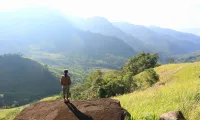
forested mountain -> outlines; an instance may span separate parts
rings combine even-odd
[[[153,27],[148,28],[144,26],[134,25],[127,23],[111,23],[106,19],[101,17],[97,17],[86,19],[71,19],[68,17],[57,11],[43,8],[31,8],[27,9],[23,9],[14,12],[0,13],[0,45],[1,43],[0,54],[9,53],[14,53],[18,52],[44,63],[51,65],[66,67],[72,69],[78,69],[84,66],[84,70],[93,67],[98,67],[119,69],[127,59],[131,57],[140,51],[157,52],[161,55],[160,60],[162,62],[168,62],[169,57],[175,55],[181,55],[193,52],[200,49],[200,37],[195,35],[180,32],[168,29]]]
[[[184,55],[182,56],[177,57],[176,62],[180,63],[193,62],[200,61],[200,51],[193,53]]]
[[[128,24],[130,23],[117,22],[119,23],[114,23],[115,26],[119,27],[119,28],[127,33],[140,39],[147,44],[148,44],[153,47],[152,50],[152,51],[157,52],[165,52],[171,54],[171,55],[184,54],[188,53],[193,52],[200,49],[199,44],[200,46],[200,37],[192,34],[184,33],[179,32],[174,30],[156,27],[149,27],[149,28],[144,26],[138,25]]]
[[[110,61],[120,58],[120,62],[122,65],[125,59],[132,56],[136,54],[135,50],[124,42],[124,41],[114,36],[105,36],[100,34],[83,31],[77,28],[62,14],[56,11],[40,8],[35,9],[24,9],[14,12],[0,13],[0,18],[2,18],[0,21],[0,43],[1,45],[0,50],[0,54],[14,52],[19,52],[25,55],[30,56],[35,59],[45,63],[57,65],[57,61],[60,58],[52,60],[53,59],[49,59],[52,54],[55,58],[60,55],[66,58],[62,60],[60,65],[70,66],[71,63],[67,64],[66,65],[66,61],[73,61],[77,56],[84,57],[85,61],[80,61],[83,59],[79,59],[79,63],[87,61],[86,65],[92,62],[95,67],[95,65],[100,66],[98,61],[105,61],[100,64],[106,66],[108,61],[111,67],[117,66],[120,64],[114,65]],[[43,54],[47,55],[46,58]]]
[[[184,29],[180,29],[180,31],[185,32],[186,32],[198,35],[199,37],[200,35],[200,28],[182,28]]]
[[[24,49],[28,50],[31,45],[35,45],[36,44],[40,49],[45,50],[51,52],[56,52],[57,49],[54,49],[54,44],[60,46],[61,50],[63,46],[61,46],[65,41],[66,43],[66,38],[68,43],[71,42],[70,44],[73,45],[73,41],[70,38],[73,36],[71,35],[75,30],[71,24],[61,15],[58,13],[53,12],[45,9],[24,9],[19,11],[6,13],[1,13],[0,15],[1,19],[0,21],[1,31],[0,38],[1,46],[3,43],[6,48],[11,48],[9,49],[11,50],[7,52],[14,52],[12,51],[19,52],[24,52]],[[68,44],[64,45],[69,48],[71,46]],[[2,47],[0,51],[1,53],[1,51],[6,52]]]
[[[123,40],[137,51],[142,51],[142,50],[150,52],[157,52],[163,54],[161,55],[168,54],[172,56],[177,55],[181,55],[189,53],[194,52],[200,49],[199,44],[200,46],[200,37],[192,34],[180,32],[173,30],[164,28],[154,27],[148,27],[140,25],[136,25],[124,22],[116,22],[112,23],[107,20],[107,19],[100,17],[92,17],[94,18],[83,19],[79,18],[75,18],[71,19],[72,23],[78,27],[83,30],[99,33],[110,36],[115,36],[122,39]]]
[[[151,26],[153,27],[148,27],[155,32],[156,32],[163,35],[172,37],[173,39],[171,40],[170,38],[169,41],[170,39],[172,43],[173,41],[177,46],[178,47],[182,49],[182,53],[189,53],[194,52],[200,49],[200,37],[196,35],[188,33],[185,33],[177,31],[171,29],[156,27]]]
[[[28,58],[21,57],[20,55],[14,54],[6,54],[0,56],[0,107],[7,105],[11,106],[12,105],[20,105],[27,104],[33,101],[33,100],[37,100],[50,95],[58,94],[60,90],[59,80],[49,71],[48,67],[39,63]]]
[[[170,43],[170,40],[171,38],[161,35],[160,35],[157,33],[144,26],[139,25],[135,25],[127,23],[123,23],[119,22],[118,23],[114,23],[114,25],[118,27],[127,33],[140,39],[147,44],[151,46],[152,46],[152,51],[157,52],[163,52],[175,54],[177,52],[175,51],[180,51],[180,48],[177,47],[176,49],[172,49],[175,45]]]
[[[200,40],[200,37],[196,35],[189,33],[185,33],[170,29],[166,28],[162,28],[153,26],[150,26],[149,28],[154,31],[160,34],[167,35],[169,35],[177,39],[184,41],[187,41],[185,40],[196,43],[200,43],[199,38]]]
[[[101,17],[95,17],[91,18],[85,19],[78,18],[72,19],[72,21],[74,24],[75,25],[81,29],[86,31],[90,31],[96,33],[100,33],[107,36],[114,36],[119,38],[123,40],[129,45],[134,48],[137,52],[142,51],[150,51],[150,49],[148,49],[148,47],[144,42],[137,38],[126,33],[120,29],[116,27],[110,22],[106,19]]]

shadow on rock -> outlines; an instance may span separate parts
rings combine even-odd
[[[73,104],[69,102],[70,103],[65,103],[68,107],[74,114],[79,120],[93,120],[91,116],[86,115],[77,109]]]

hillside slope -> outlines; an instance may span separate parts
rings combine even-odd
[[[138,91],[133,93],[120,96],[114,98],[121,102],[122,106],[130,112],[134,119],[138,120],[145,119],[153,119],[153,120],[157,118],[162,114],[169,111],[177,110],[181,110],[186,118],[190,120],[195,120],[200,119],[199,113],[200,111],[200,93],[199,95],[200,87],[199,88],[200,81],[200,62],[199,62],[194,63],[178,64],[173,64],[165,65],[155,68],[156,72],[159,74],[160,78],[160,82],[155,85],[154,86],[143,91]]]
[[[195,62],[200,61],[200,51],[199,51],[189,54],[184,55],[179,57],[179,58],[176,59],[176,62],[180,63],[191,62]]]
[[[12,105],[13,107],[16,106],[27,104],[35,100],[41,99],[41,98],[59,93],[60,89],[59,80],[49,71],[48,67],[28,58],[25,58],[18,55],[12,54],[7,54],[5,55],[1,55],[0,58],[0,88],[0,107],[8,105],[10,106]]]
[[[180,29],[180,31],[186,32],[198,35],[199,37],[200,35],[200,28],[182,28],[184,29]]]
[[[117,37],[124,41],[138,52],[141,51],[149,51],[148,47],[144,42],[137,38],[126,33],[120,29],[116,27],[110,22],[105,18],[101,17],[91,17],[93,18],[84,19],[76,18],[71,20],[73,24],[83,30],[88,31],[94,32],[95,33],[99,33],[108,36],[112,36]]]
[[[23,110],[25,106],[21,106],[21,107],[6,109],[0,109],[0,120],[13,120],[16,116],[17,115],[22,111],[20,110]]]
[[[150,45],[152,47],[151,50],[155,52],[164,52],[169,53],[173,55],[179,54],[183,54],[193,52],[200,49],[199,44],[200,46],[200,37],[193,34],[191,34],[180,32],[170,29],[155,27],[148,27],[150,28],[140,25],[136,25],[128,23],[118,22],[112,24],[114,24],[114,25],[122,30],[128,34],[129,34],[140,39],[141,40],[145,43]]]
[[[0,28],[0,43],[1,45],[0,50],[0,54],[19,52],[23,54],[46,64],[60,66],[64,65],[68,67],[75,64],[70,62],[80,60],[76,63],[85,63],[86,68],[88,64],[93,63],[92,65],[95,67],[104,66],[112,67],[119,66],[119,64],[113,65],[111,61],[108,66],[109,58],[113,59],[117,59],[117,57],[121,57],[122,59],[118,60],[123,63],[123,59],[129,57],[131,57],[136,54],[135,50],[121,39],[114,37],[105,36],[100,34],[95,34],[88,32],[83,31],[76,27],[70,22],[66,16],[59,12],[54,10],[42,8],[30,8],[28,9],[22,9],[18,11],[14,12],[0,13]],[[99,61],[105,61],[100,63],[99,65]],[[79,65],[83,68],[82,64]],[[66,61],[71,61],[67,63]],[[53,59],[50,57],[53,56]]]
[[[152,26],[148,28],[155,32],[162,35],[166,35],[165,36],[173,38],[171,42],[177,44],[179,45],[176,47],[182,48],[183,52],[181,53],[189,53],[194,52],[200,49],[200,37],[196,35],[189,33],[185,33],[170,29],[157,27]]]

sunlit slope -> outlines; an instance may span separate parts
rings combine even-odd
[[[145,119],[153,119],[157,118],[163,113],[174,110],[181,110],[186,118],[190,120],[195,120],[200,119],[200,66],[200,62],[195,62],[197,63],[176,64],[164,65],[157,68],[155,68],[156,72],[158,73],[160,77],[160,82],[155,85],[154,86],[143,91],[138,91],[133,93],[115,97],[115,99],[120,100],[122,106],[130,112],[134,119],[138,120]]]
[[[19,114],[22,109],[23,111],[24,106],[16,108],[4,109],[0,109],[0,120],[13,120],[17,114]]]

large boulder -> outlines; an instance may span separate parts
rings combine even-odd
[[[70,103],[64,103],[64,102],[60,100],[54,101],[46,101],[40,102],[33,104],[26,108],[17,116],[16,116],[15,120],[123,120],[127,117],[129,117],[129,113],[124,109],[120,106],[120,102],[116,100],[106,98],[104,99],[93,100],[87,101],[74,101]]]
[[[160,116],[160,120],[186,120],[181,111],[170,111],[172,112],[165,113]]]

